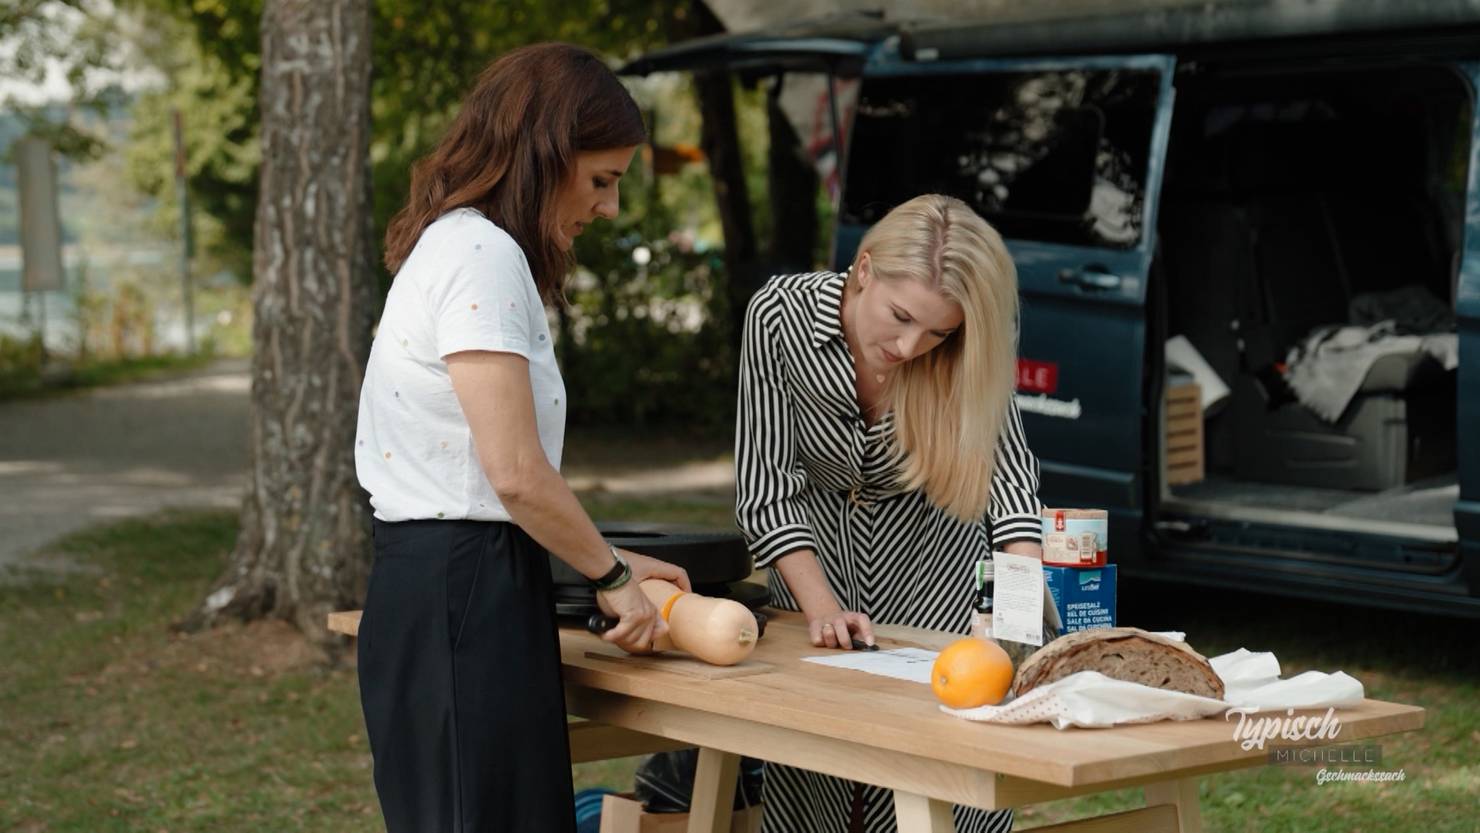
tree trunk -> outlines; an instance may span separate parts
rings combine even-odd
[[[757,257],[757,245],[737,126],[732,80],[727,71],[696,71],[695,86],[700,102],[702,119],[701,144],[714,182],[717,205],[725,242],[726,265],[731,269],[731,282],[736,284],[740,271]]]
[[[812,271],[814,264],[814,255],[819,229],[817,202],[819,179],[816,169],[804,151],[801,140],[780,105],[780,93],[785,80],[783,75],[767,94],[768,146],[768,180],[772,225],[770,271],[777,273]]]
[[[326,639],[325,613],[361,603],[370,562],[368,505],[356,479],[353,450],[357,405],[376,301],[369,157],[370,0],[265,0],[262,22],[261,135],[263,154],[254,238],[253,333],[250,485],[241,510],[241,531],[224,574],[183,627],[204,628],[224,618],[286,618],[315,640]]]
[[[758,247],[738,133],[732,78],[725,69],[694,72],[693,82],[701,113],[701,146],[712,178],[724,241],[724,292],[727,302],[727,322],[733,355],[738,357],[745,307],[758,286]],[[693,0],[685,19],[671,30],[672,41],[724,32],[723,26],[702,0]]]

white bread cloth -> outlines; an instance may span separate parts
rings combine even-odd
[[[1212,716],[1235,708],[1247,710],[1278,710],[1356,706],[1364,699],[1363,684],[1343,672],[1310,671],[1282,680],[1279,662],[1271,652],[1251,652],[1242,648],[1208,660],[1225,685],[1225,699],[1219,700],[1117,680],[1094,671],[1082,671],[1033,690],[1005,704],[967,709],[940,708],[946,713],[971,721],[1018,725],[1046,722],[1062,730],[1070,727],[1095,728],[1170,720],[1189,720]]]

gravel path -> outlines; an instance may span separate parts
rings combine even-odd
[[[93,389],[65,396],[0,403],[0,567],[27,559],[46,563],[46,543],[88,525],[176,506],[237,507],[246,482],[249,381],[247,360],[224,360],[182,377]]]
[[[0,403],[0,567],[25,562],[48,565],[47,543],[94,523],[151,513],[167,507],[238,507],[246,482],[250,379],[247,360],[224,360],[187,376],[95,389],[68,396]],[[671,447],[657,439],[622,442],[575,432],[568,440],[566,475],[574,488],[633,494],[681,494],[693,499],[720,502],[733,501],[733,466],[724,450]]]

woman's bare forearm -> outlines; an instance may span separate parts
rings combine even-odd
[[[808,548],[787,554],[776,561],[774,567],[786,582],[787,587],[809,620],[841,611],[841,607],[833,593],[814,552]]]
[[[548,551],[588,578],[597,578],[609,571],[614,564],[609,547],[563,477],[547,461],[540,459],[522,467],[519,487],[499,492],[499,496],[512,521]]]

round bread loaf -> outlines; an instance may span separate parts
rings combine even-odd
[[[1115,679],[1222,700],[1225,690],[1222,681],[1204,657],[1183,643],[1136,628],[1117,627],[1084,630],[1062,636],[1034,653],[1018,667],[1010,695],[1016,697],[1080,671],[1096,671]]]

